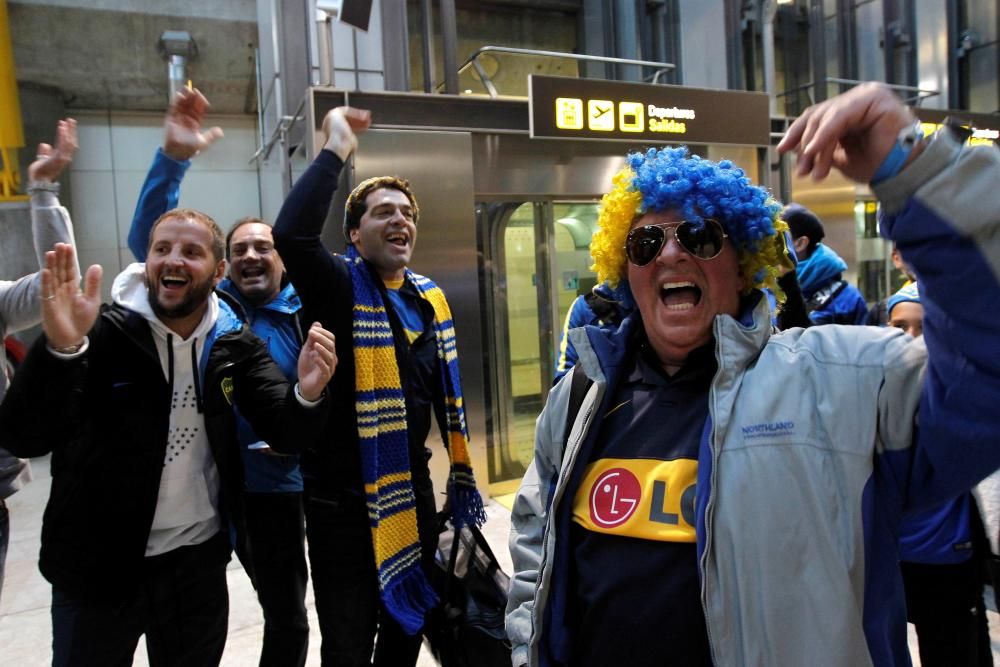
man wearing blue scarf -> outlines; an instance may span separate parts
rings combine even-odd
[[[470,465],[454,326],[445,294],[432,281],[409,270],[421,212],[408,182],[392,175],[370,178],[357,185],[346,200],[343,232],[349,247],[344,255],[331,255],[321,243],[321,234],[342,170],[371,119],[367,111],[342,107],[329,111],[322,127],[327,141],[286,198],[273,231],[275,242],[309,317],[328,324],[336,334],[338,358],[345,361],[330,387],[333,410],[323,446],[305,452],[302,459],[311,572],[322,638],[321,655],[323,667],[405,667],[416,663],[425,617],[438,601],[426,575],[432,566],[439,532],[428,463],[431,422],[436,420],[452,465],[446,489],[452,524],[480,524],[486,519]]]
[[[791,203],[782,214],[783,220],[789,225],[798,259],[797,276],[813,324],[863,324],[867,315],[867,304],[858,289],[843,279],[842,274],[847,268],[846,262],[831,248],[821,242],[825,235],[823,225],[815,214],[801,205]]]

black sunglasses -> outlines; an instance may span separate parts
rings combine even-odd
[[[705,218],[701,221],[689,221],[661,223],[641,226],[630,230],[626,239],[625,250],[628,260],[633,264],[640,267],[647,265],[659,255],[667,238],[667,230],[672,228],[674,236],[681,247],[692,256],[702,260],[712,260],[721,253],[724,239],[728,236],[719,222],[710,218]]]

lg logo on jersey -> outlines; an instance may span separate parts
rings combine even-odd
[[[616,468],[606,472],[594,483],[590,495],[590,511],[592,522],[604,528],[612,528],[621,524],[628,520],[635,511],[641,498],[641,489],[638,479],[629,471],[623,468]]]
[[[589,496],[589,511],[591,520],[596,526],[610,530],[627,522],[642,504],[642,486],[634,473],[624,468],[613,468],[604,472],[593,483]],[[657,524],[678,525],[681,518],[689,526],[695,526],[695,506],[696,484],[692,483],[680,490],[679,499],[675,496],[671,499],[671,494],[676,494],[678,490],[669,488],[666,480],[653,480],[651,501],[648,507],[648,520]],[[667,511],[666,507],[679,507],[680,518],[677,513]]]

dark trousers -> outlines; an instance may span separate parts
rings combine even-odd
[[[2,594],[4,580],[5,564],[8,547],[10,531],[9,516],[7,507],[4,499],[0,499],[0,594]]]
[[[264,634],[260,663],[262,667],[305,666],[308,644],[309,627],[305,603],[305,596],[308,577],[304,541],[304,517],[301,493],[246,493],[245,498],[245,512],[247,532],[258,598],[264,617]]]
[[[54,587],[51,611],[53,630],[53,667],[99,666],[131,666],[139,637],[145,633],[150,667],[172,666],[195,667],[219,665],[226,640],[229,604],[226,577],[229,544],[222,532],[203,544],[180,548],[163,555],[147,558],[141,583],[136,592],[124,600],[110,601],[82,596]]]
[[[323,497],[309,491],[307,486],[305,507],[309,555],[316,606],[322,638],[321,653],[323,667],[356,667],[373,664],[377,667],[410,667],[416,664],[422,636],[408,636],[389,614],[381,603],[366,504],[363,498],[351,496]],[[429,481],[415,485],[418,522],[423,554],[422,561],[426,572],[431,570],[437,542],[437,531],[433,490]]]
[[[982,591],[982,579],[979,571],[980,561],[974,557],[964,563],[949,565],[935,565],[901,562],[907,607],[907,620],[915,625],[921,663],[925,667],[973,667],[992,666],[992,656]]]

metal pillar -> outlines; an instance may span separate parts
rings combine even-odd
[[[899,2],[891,2],[887,1],[883,3],[884,47],[886,82],[903,85],[912,86],[917,84],[916,69],[916,57],[914,40],[915,32],[914,8],[912,0],[899,0]]]
[[[727,68],[727,88],[739,90],[745,89],[745,80],[743,68],[742,36],[741,23],[743,3],[739,0],[724,0],[725,27],[725,44]]]
[[[948,59],[948,87],[947,108],[954,109],[964,108],[962,102],[960,79],[960,60],[965,57],[965,52],[961,43],[960,32],[960,14],[957,0],[946,0],[947,30],[947,51],[950,55]]]
[[[580,25],[579,32],[579,49],[581,53],[594,56],[609,56],[614,52],[610,45],[613,40],[612,24],[613,24],[610,8],[603,0],[582,0],[582,5],[579,14]],[[579,66],[580,77],[587,78],[609,79],[614,77],[612,64],[583,62]]]
[[[640,47],[638,40],[640,29],[636,0],[614,0],[612,7],[613,16],[614,54],[618,58],[637,59],[641,58]],[[626,81],[642,81],[642,69],[632,65],[618,65],[615,67],[616,73],[616,79]]]
[[[839,68],[838,77],[852,79],[858,79],[856,25],[854,0],[837,0],[837,26],[838,60]],[[844,92],[848,89],[842,86],[839,92]]]
[[[407,22],[407,4],[405,0],[381,0],[380,7],[381,26],[383,35],[382,44],[385,89],[406,92],[410,92],[409,49],[399,45],[409,45],[409,34]]]
[[[445,85],[444,92],[448,94],[458,94],[459,90],[458,82],[457,43],[457,25],[455,5],[454,0],[440,0],[440,6],[444,80]]]
[[[809,10],[809,39],[812,68],[813,94],[813,102],[819,102],[825,100],[827,96],[827,82],[825,34],[825,25],[824,4],[823,0],[811,0]]]
[[[433,25],[433,6],[431,0],[421,0],[421,21],[423,68],[423,89],[425,93],[432,93],[434,88],[434,73],[435,65],[433,39],[434,34]]]
[[[775,58],[774,49],[774,32],[773,27],[777,6],[776,0],[762,0],[761,6],[762,20],[762,49],[764,88],[769,97],[769,103],[770,115],[777,115]]]

